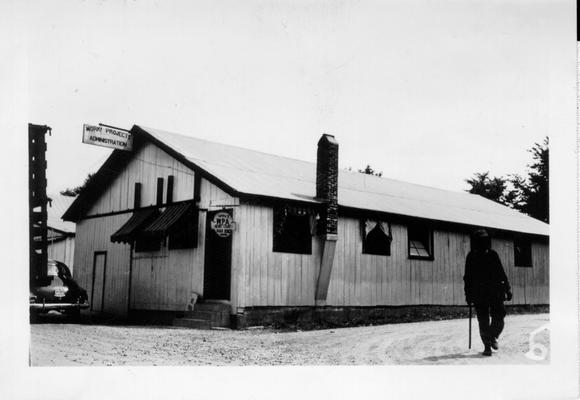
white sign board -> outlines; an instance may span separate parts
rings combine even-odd
[[[132,150],[133,140],[132,133],[107,127],[84,124],[83,127],[83,143],[106,147],[123,150]]]

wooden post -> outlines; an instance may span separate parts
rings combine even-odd
[[[130,245],[130,254],[129,267],[128,286],[127,297],[128,295],[127,302],[127,317],[129,317],[131,306],[131,290],[133,262],[133,258],[134,242],[132,241]]]
[[[472,343],[471,339],[472,335],[472,305],[473,304],[469,303],[469,339],[468,348],[471,349],[471,345]]]

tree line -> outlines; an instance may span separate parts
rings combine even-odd
[[[532,155],[532,163],[527,165],[527,171],[525,176],[514,174],[509,174],[505,176],[491,176],[489,171],[476,173],[466,181],[471,187],[466,190],[470,193],[477,194],[501,204],[505,205],[549,224],[549,140],[546,136],[542,143],[536,143],[528,150]]]

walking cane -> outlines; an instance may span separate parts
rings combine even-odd
[[[473,304],[469,303],[469,343],[468,348],[471,349],[472,324],[471,325],[472,319],[472,305]]]

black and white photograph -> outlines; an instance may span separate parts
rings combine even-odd
[[[574,398],[578,397],[578,187],[576,3],[567,0],[371,1],[105,1],[4,2],[0,22],[6,59],[0,73],[4,94],[0,95],[6,154],[3,159],[6,223],[4,237],[8,310],[1,330],[6,359],[0,366],[7,398],[213,397],[264,398],[357,397],[430,398]]]

